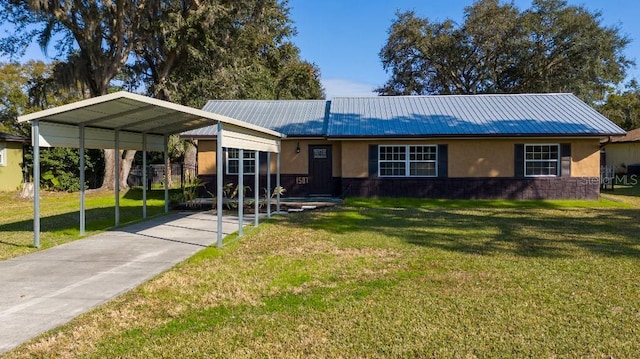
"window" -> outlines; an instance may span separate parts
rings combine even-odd
[[[396,177],[410,176],[413,177],[433,177],[437,176],[437,146],[433,145],[425,145],[417,146],[411,145],[391,146],[381,145],[379,148],[379,162],[378,166],[379,170],[379,176]]]
[[[327,149],[325,148],[314,148],[313,151],[313,158],[316,159],[326,159],[327,157]]]
[[[7,151],[5,146],[1,145],[0,146],[0,166],[6,166],[7,164],[7,158],[6,160],[7,155]]]
[[[227,150],[227,174],[239,174],[239,149],[229,148]],[[243,174],[255,174],[255,151],[244,150]]]
[[[526,144],[524,150],[525,154],[524,158],[525,176],[558,176],[559,172],[559,144]]]

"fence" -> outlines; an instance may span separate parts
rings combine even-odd
[[[169,167],[169,188],[181,187],[197,176],[197,166],[192,166],[181,163],[171,163]],[[154,164],[148,166],[147,175],[147,188],[151,188],[154,186],[163,186],[165,177],[165,166],[162,164]],[[128,177],[127,182],[130,187],[142,186],[143,175],[142,166],[132,166],[131,170]]]
[[[612,166],[608,166],[604,165],[606,166],[601,166],[600,173],[600,186],[602,190],[608,190],[606,189],[614,190],[615,180],[615,174],[614,167]]]

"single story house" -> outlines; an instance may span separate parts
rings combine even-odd
[[[432,96],[340,97],[330,101],[320,100],[210,100],[203,109],[277,131],[288,136],[282,140],[280,172],[282,185],[291,197],[328,196],[456,198],[477,199],[499,198],[518,199],[597,199],[599,195],[600,161],[600,140],[608,136],[623,136],[626,132],[573,95],[560,94],[445,95]],[[216,181],[215,172],[216,129],[211,126],[183,133],[181,137],[198,140],[198,172],[201,179],[213,187]],[[237,183],[239,150],[227,148],[224,155],[224,183]],[[249,184],[255,171],[255,152],[244,152],[244,183]],[[259,154],[259,175],[266,175],[266,155]],[[270,174],[275,172],[275,159],[271,157]]]
[[[606,166],[612,167],[617,174],[625,174],[633,172],[633,174],[640,174],[635,172],[640,170],[640,129],[633,129],[635,130],[628,131],[626,135],[622,136],[608,138],[602,141],[603,150],[602,151],[603,161]],[[629,168],[631,165],[631,171]]]
[[[28,138],[0,132],[0,191],[13,191],[18,190],[23,180],[23,172],[22,168],[23,164],[23,148],[24,144],[29,142]]]

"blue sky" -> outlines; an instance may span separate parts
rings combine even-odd
[[[322,81],[329,99],[338,96],[371,96],[373,89],[382,85],[388,78],[379,60],[378,53],[386,41],[387,31],[395,17],[396,11],[414,10],[420,16],[439,21],[449,18],[459,23],[463,21],[463,9],[472,4],[473,0],[289,0],[290,14],[298,33],[293,40],[300,49],[302,58],[319,65],[322,75]],[[640,0],[568,0],[569,4],[584,6],[591,11],[601,11],[603,25],[620,27],[622,33],[632,40],[626,51],[626,56],[640,63]],[[38,46],[32,45],[23,60],[44,58]],[[515,5],[522,10],[531,7],[531,0],[514,0]],[[635,78],[640,80],[640,65],[630,69],[628,79]]]
[[[369,96],[374,95],[371,90],[383,84],[389,77],[383,69],[378,54],[387,39],[387,31],[395,17],[396,10],[414,10],[418,16],[440,21],[449,18],[459,23],[463,21],[463,9],[472,4],[471,0],[290,0],[291,16],[299,33],[293,40],[301,50],[301,55],[305,60],[316,63],[321,69],[323,83],[328,98],[339,96]],[[591,11],[600,11],[602,15],[602,23],[607,26],[618,26],[622,33],[633,40],[627,48],[626,56],[640,63],[640,0],[569,0],[568,4],[583,5]],[[522,10],[531,7],[531,0],[514,0],[515,5]],[[640,66],[630,70],[630,78],[634,77],[640,80]]]

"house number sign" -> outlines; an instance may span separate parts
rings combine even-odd
[[[296,184],[308,184],[309,182],[309,178],[308,176],[304,176],[302,177],[296,177]]]

